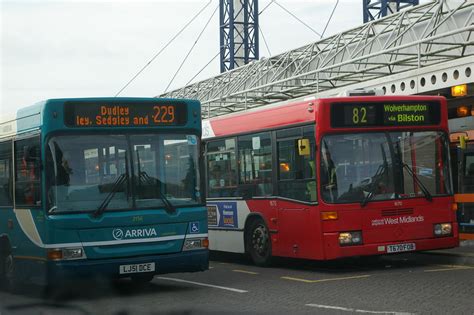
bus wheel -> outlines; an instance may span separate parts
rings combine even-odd
[[[0,255],[0,289],[6,289],[7,287],[6,282],[7,284],[6,277],[6,258],[1,252]]]
[[[4,284],[7,290],[11,292],[12,293],[20,293],[21,291],[21,287],[17,280],[15,278],[15,265],[13,255],[10,253],[3,258],[4,276]]]
[[[272,255],[271,241],[269,232],[267,227],[262,219],[258,219],[251,222],[247,231],[246,242],[247,240],[247,249],[253,262],[258,266],[265,266],[269,265]]]
[[[153,280],[154,276],[154,274],[140,274],[138,275],[132,276],[131,279],[133,283],[134,284],[139,285],[143,285],[149,283]]]

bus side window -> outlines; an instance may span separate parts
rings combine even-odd
[[[273,194],[272,171],[272,148],[271,137],[269,132],[255,134],[242,136],[238,138],[239,179],[239,195],[245,198],[250,198],[254,196],[269,196]]]
[[[12,206],[12,184],[13,180],[12,175],[12,145],[11,141],[7,141],[0,143],[0,207],[5,206]]]
[[[316,176],[315,151],[314,126],[308,126],[303,130],[300,128],[293,128],[277,133],[277,145],[279,172],[278,173],[278,195],[282,197],[309,202],[314,202],[317,200],[316,193]],[[300,149],[299,144],[301,139],[307,139],[309,154],[300,154]],[[295,138],[290,139],[282,137],[289,135]],[[282,139],[278,139],[279,135]]]
[[[39,136],[15,141],[15,197],[16,205],[23,206],[41,206],[40,171],[41,161]]]
[[[209,198],[218,197],[227,197],[236,195],[237,175],[237,164],[235,148],[235,137],[216,141],[214,141],[207,143],[207,193]]]

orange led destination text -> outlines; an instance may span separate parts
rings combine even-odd
[[[94,118],[85,116],[76,115],[75,121],[77,126],[94,126],[92,125],[101,126],[142,126],[158,124],[166,124],[173,123],[175,119],[174,110],[174,106],[153,106],[150,110],[150,114],[139,115],[130,117],[130,108],[126,106],[100,106],[100,111]]]

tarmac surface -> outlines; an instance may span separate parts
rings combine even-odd
[[[19,314],[110,314],[114,315],[135,314],[281,314],[426,314],[474,314],[474,241],[462,241],[460,248],[372,257],[361,257],[325,262],[291,259],[276,259],[269,268],[260,268],[253,265],[242,255],[213,252],[211,256],[210,268],[207,272],[159,275],[149,284],[138,286],[125,279],[113,282],[98,279],[74,283],[64,288],[57,288],[56,292],[45,297],[37,287],[28,287],[23,294],[0,293],[0,315]]]
[[[437,260],[442,261],[450,262],[454,264],[469,265],[474,265],[474,240],[462,240],[459,247],[451,249],[439,250],[429,251],[417,253],[417,255],[430,255]]]

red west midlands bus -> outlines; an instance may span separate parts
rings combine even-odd
[[[203,122],[203,136],[205,140],[207,184],[207,202],[210,246],[211,250],[248,253],[256,265],[266,265],[273,256],[326,260],[352,256],[388,254],[455,247],[459,244],[449,158],[449,144],[446,100],[441,97],[408,96],[398,97],[374,96],[358,96],[338,98],[313,99],[262,108],[215,118]]]

